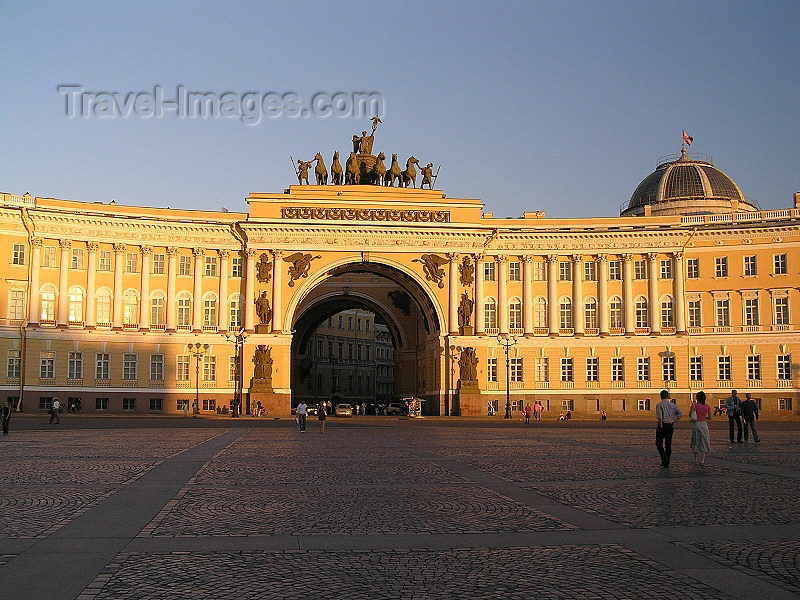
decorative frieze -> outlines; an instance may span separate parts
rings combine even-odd
[[[285,219],[320,220],[372,221],[407,222],[450,223],[450,211],[414,210],[390,209],[325,208],[318,207],[281,207],[281,217]]]

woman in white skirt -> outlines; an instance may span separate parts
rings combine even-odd
[[[705,457],[706,453],[710,452],[710,436],[707,423],[711,418],[711,407],[706,404],[706,396],[703,391],[699,391],[696,395],[696,402],[691,405],[690,410],[690,415],[693,410],[696,414],[696,419],[693,424],[691,442],[691,448],[694,454],[694,460],[695,464],[704,465]]]

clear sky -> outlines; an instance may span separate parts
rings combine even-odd
[[[289,158],[309,160],[319,151],[329,165],[334,149],[349,154],[353,135],[371,127],[367,117],[324,115],[324,106],[295,117],[292,109],[338,93],[374,92],[380,95],[383,121],[376,133],[374,152],[398,153],[402,166],[411,154],[442,169],[435,186],[451,197],[480,197],[495,216],[519,216],[524,211],[545,210],[550,217],[614,216],[662,155],[680,152],[682,128],[695,138],[689,152],[705,153],[765,208],[788,207],[800,184],[800,2],[531,2],[385,3],[137,2],[46,2],[6,0],[0,7],[0,137],[0,191],[94,202],[242,211],[249,192],[279,192],[296,181]],[[181,117],[167,104],[153,108],[156,85],[167,103],[179,97],[179,86],[225,102],[225,116]],[[267,98],[267,108],[274,108],[269,92],[291,95],[287,107],[250,125],[236,116],[245,100]],[[84,92],[89,109],[67,106],[69,84]],[[112,104],[100,92],[117,93],[119,109],[107,110]]]

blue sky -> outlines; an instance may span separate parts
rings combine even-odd
[[[289,156],[309,160],[320,151],[329,165],[333,150],[349,153],[353,134],[369,128],[368,118],[278,115],[251,126],[235,118],[180,118],[168,110],[159,118],[147,115],[68,117],[59,85],[77,85],[87,92],[150,93],[160,85],[166,99],[175,99],[178,87],[212,94],[293,93],[306,105],[316,93],[378,92],[385,108],[373,150],[441,165],[437,186],[450,197],[480,197],[495,216],[520,216],[523,211],[544,210],[552,217],[613,216],[662,155],[679,152],[682,128],[695,138],[690,151],[707,154],[764,208],[787,207],[800,187],[800,2],[533,2],[408,4],[358,3],[78,2],[64,4],[8,1],[0,6],[0,67],[4,92],[0,97],[0,191],[99,202],[188,208],[246,210],[245,198],[249,192],[279,192],[296,181]]]

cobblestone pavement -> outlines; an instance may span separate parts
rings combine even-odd
[[[304,435],[289,421],[182,419],[84,419],[73,416],[54,429],[20,417],[11,435],[0,440],[3,485],[0,489],[0,598],[45,600],[288,599],[483,599],[770,598],[800,598],[800,489],[799,428],[761,422],[762,444],[727,444],[727,423],[712,423],[712,452],[705,467],[695,466],[688,450],[689,424],[678,424],[671,468],[660,468],[651,423],[543,423],[525,427],[518,421],[438,419],[407,420],[371,418],[331,419],[324,434],[312,422]]]

